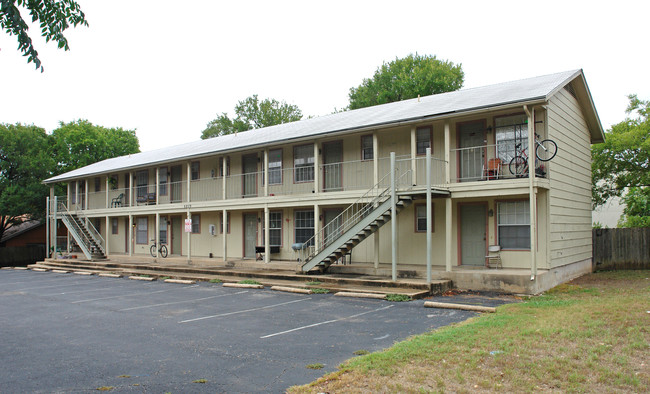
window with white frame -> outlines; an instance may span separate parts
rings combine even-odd
[[[196,161],[194,162],[192,162],[190,166],[191,174],[191,180],[198,180],[200,177],[200,162]]]
[[[501,159],[503,163],[508,164],[522,149],[526,149],[528,145],[528,132],[527,117],[524,113],[518,115],[514,115],[495,118],[494,122],[497,157]],[[519,148],[515,147],[519,144]]]
[[[374,155],[373,144],[373,136],[371,135],[366,135],[361,137],[361,156],[362,160],[373,160]]]
[[[140,217],[136,219],[136,244],[148,244],[148,217]]]
[[[148,192],[148,170],[144,170],[142,171],[138,171],[136,174],[136,183],[137,197],[146,197]]]
[[[194,233],[199,234],[201,229],[200,224],[200,214],[193,214],[191,215],[192,227],[192,233]]]
[[[273,150],[269,150],[268,156],[269,162],[269,185],[282,184],[282,149],[275,149]]]
[[[530,249],[530,219],[529,200],[520,201],[498,202],[497,207],[498,242],[502,249]]]
[[[296,243],[305,243],[314,236],[314,211],[295,211],[294,216],[295,240]]]
[[[426,154],[426,149],[431,147],[431,127],[421,127],[416,129],[416,151],[417,155],[422,155]]]
[[[415,206],[416,223],[415,230],[417,232],[426,232],[427,224],[427,213],[426,204],[419,204]],[[434,222],[435,224],[434,215],[434,207],[432,203],[432,222],[431,231],[434,232]]]
[[[314,180],[314,147],[311,145],[294,146],[294,182],[306,182]]]
[[[269,242],[270,246],[281,246],[282,242],[282,212],[269,212]],[[265,228],[265,224],[263,221],[262,226],[262,231],[264,234]],[[263,242],[265,241],[263,238]]]

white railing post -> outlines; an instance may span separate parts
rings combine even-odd
[[[426,201],[426,213],[427,217],[426,221],[427,225],[426,227],[427,259],[427,283],[431,283],[432,257],[432,244],[431,246],[432,238],[431,232],[432,228],[432,211],[431,206],[432,202],[431,189],[431,149],[430,147],[426,149],[426,179],[427,177],[426,186],[426,194],[427,192]]]
[[[391,249],[392,253],[391,259],[392,273],[392,282],[396,281],[397,275],[396,269],[397,259],[397,238],[396,215],[397,215],[396,208],[396,195],[395,162],[395,152],[390,152],[390,169],[391,173],[390,177],[391,191],[391,239],[392,245]]]
[[[58,203],[57,196],[54,196],[54,206],[53,219],[54,235],[55,233],[54,240],[54,251],[53,255],[54,259],[56,257],[57,249],[57,237],[58,233],[57,228],[57,215]]]
[[[50,229],[50,196],[46,197],[46,250],[46,259],[49,255],[49,252],[51,236]]]
[[[263,233],[264,239],[265,250],[264,257],[264,263],[270,263],[270,212],[267,204],[265,204],[264,211],[264,235]]]

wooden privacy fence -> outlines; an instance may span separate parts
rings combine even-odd
[[[593,270],[637,269],[646,269],[650,268],[650,228],[614,228],[610,229],[592,229],[593,251],[593,259],[592,266]]]

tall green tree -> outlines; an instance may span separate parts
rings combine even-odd
[[[365,78],[360,86],[351,88],[349,94],[349,109],[355,109],[393,102],[412,98],[457,90],[463,86],[464,75],[461,64],[456,65],[451,61],[437,59],[436,56],[421,55],[411,54],[401,59],[397,58],[389,63],[384,62],[375,72],[372,78]]]
[[[108,128],[101,126],[97,126],[86,120],[78,120],[67,123],[61,122],[58,128],[52,132],[53,152],[57,160],[55,172],[58,174],[66,172],[106,159],[140,152],[139,141],[134,130],[127,130],[120,128]]]
[[[56,41],[58,48],[62,48],[66,51],[69,50],[68,42],[63,32],[71,26],[75,27],[79,25],[88,26],[85,16],[76,1],[70,0],[0,0],[0,27],[11,36],[16,35],[18,43],[18,49],[27,58],[27,62],[35,64],[36,69],[44,70],[36,50],[28,33],[28,26],[21,14],[21,9],[28,12],[32,22],[40,24],[41,34],[48,41]]]
[[[619,227],[650,227],[650,187],[631,187],[628,191],[622,198],[622,202],[625,206],[621,217],[618,224]]]
[[[268,98],[260,101],[257,94],[238,102],[235,108],[236,117],[232,120],[227,113],[223,113],[213,120],[208,123],[205,130],[203,130],[201,138],[205,139],[223,135],[255,129],[296,121],[302,119],[302,111],[295,105],[287,104],[286,102]]]
[[[42,180],[52,175],[55,161],[51,153],[51,141],[44,129],[31,125],[15,124],[17,125],[0,124],[0,239],[9,226],[23,221],[25,214],[32,219],[39,219],[44,216],[45,208],[45,198],[48,194],[48,187],[42,184]]]
[[[627,188],[650,186],[650,101],[639,100],[637,95],[630,95],[626,119],[612,127],[606,134],[604,143],[592,146],[592,202],[594,207],[601,205],[614,196],[621,196]]]

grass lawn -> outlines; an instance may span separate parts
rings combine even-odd
[[[414,392],[528,392],[541,391],[566,392],[650,392],[650,270],[606,272],[591,274],[555,288],[541,296],[532,297],[521,303],[500,306],[495,314],[484,314],[459,324],[409,338],[384,351],[353,358],[341,365],[338,370],[308,385],[290,388],[289,392]]]

